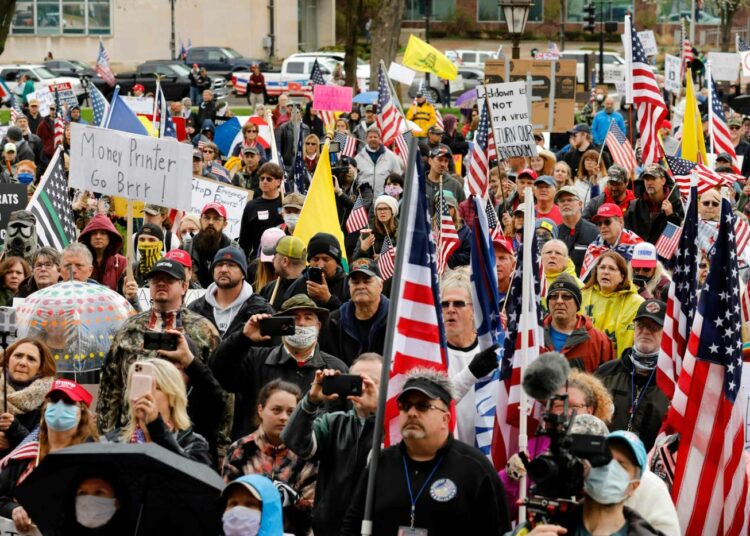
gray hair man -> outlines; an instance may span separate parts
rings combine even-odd
[[[63,280],[68,281],[72,280],[82,282],[91,282],[96,283],[96,281],[90,279],[93,271],[93,256],[91,252],[85,244],[78,242],[72,242],[62,251],[62,274]]]

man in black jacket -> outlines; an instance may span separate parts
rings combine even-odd
[[[239,424],[232,431],[233,440],[251,433],[253,416],[257,413],[257,402],[259,390],[269,381],[281,379],[298,385],[303,392],[307,392],[314,378],[316,370],[333,369],[345,372],[349,369],[337,358],[321,351],[318,344],[318,338],[322,321],[326,319],[328,311],[319,307],[306,295],[298,295],[286,300],[277,316],[293,316],[295,320],[295,334],[282,337],[282,344],[274,347],[259,347],[259,344],[271,338],[260,334],[260,323],[262,319],[272,317],[268,314],[259,314],[251,316],[241,332],[236,332],[224,338],[211,357],[210,366],[222,388],[229,392],[241,394],[244,404],[242,408],[237,408],[235,422]]]
[[[643,183],[643,189],[639,197],[632,201],[625,216],[625,225],[627,229],[635,233],[645,241],[655,244],[661,235],[668,222],[681,226],[684,215],[684,211],[680,196],[679,189],[675,187],[672,181],[668,182],[663,168],[657,164],[651,164],[644,169],[639,178]]]
[[[194,276],[204,289],[214,282],[211,266],[218,250],[232,245],[236,246],[236,243],[223,233],[228,224],[225,206],[215,202],[210,202],[203,207],[200,220],[201,228],[200,232],[195,235],[190,245],[190,253],[192,260]]]
[[[312,528],[316,536],[337,536],[349,503],[341,497],[351,497],[361,474],[365,467],[372,444],[372,437],[383,359],[378,353],[365,353],[356,358],[350,369],[351,374],[361,375],[363,382],[362,396],[350,398],[354,407],[347,412],[320,413],[324,402],[335,399],[335,395],[323,395],[321,383],[324,377],[340,374],[330,369],[317,371],[309,392],[301,400],[282,433],[282,442],[303,459],[319,463],[314,502]]]
[[[263,232],[271,227],[275,227],[283,223],[282,213],[282,202],[281,185],[283,178],[283,169],[278,165],[268,161],[258,170],[260,195],[247,203],[244,209],[241,222],[239,241],[240,246],[244,251],[248,258],[254,258],[258,256],[258,249]]]
[[[348,284],[351,298],[331,314],[323,341],[323,349],[350,365],[355,357],[367,351],[382,354],[383,350],[389,305],[389,300],[382,295],[383,283],[379,275],[376,262],[366,261],[355,264],[348,277]]]
[[[556,194],[554,200],[559,207],[562,217],[562,224],[558,226],[558,239],[564,242],[568,249],[569,256],[576,268],[576,273],[580,273],[581,268],[587,248],[597,237],[599,233],[597,227],[589,221],[582,218],[582,201],[576,188],[572,186],[563,186]]]

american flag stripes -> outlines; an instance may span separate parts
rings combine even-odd
[[[596,260],[605,251],[612,250],[623,256],[625,260],[630,261],[633,251],[635,245],[644,241],[638,235],[630,231],[623,229],[615,246],[610,246],[604,241],[600,235],[589,245],[585,254],[581,269],[581,279],[585,281],[589,272],[594,265]]]
[[[699,250],[707,254],[713,247],[716,241],[718,235],[719,221],[700,220],[699,225],[697,242]],[[734,225],[735,241],[737,254],[741,255],[747,245],[750,238],[750,226],[745,219],[739,216],[735,215]]]
[[[709,119],[710,123],[711,148],[715,154],[728,153],[731,157],[736,173],[740,172],[737,166],[737,156],[735,150],[734,144],[731,139],[729,130],[724,113],[722,102],[718,95],[716,84],[714,79],[711,76],[708,80],[709,87],[710,113]]]
[[[313,86],[318,85],[327,85],[317,60],[315,60],[310,75],[309,84]],[[326,130],[332,127],[335,123],[335,115],[333,111],[321,110],[318,112]]]
[[[406,190],[409,195],[403,199],[406,215],[400,226],[399,245],[403,266],[392,290],[394,301],[391,311],[396,317],[393,347],[393,357],[388,385],[385,415],[385,441],[386,447],[400,442],[399,415],[396,399],[406,379],[406,374],[416,367],[427,367],[447,373],[447,345],[440,303],[439,282],[436,266],[436,249],[432,237],[424,178],[415,169],[413,186]]]
[[[743,364],[741,336],[738,269],[730,203],[723,199],[719,233],[705,285],[702,290],[693,321],[682,370],[667,418],[668,423],[680,436],[672,493],[681,526],[687,535],[739,535],[743,530],[748,489],[745,463],[742,457],[744,446],[744,424],[740,404],[736,404]]]
[[[62,149],[58,147],[28,205],[28,210],[33,213],[37,221],[37,232],[39,244],[43,246],[50,246],[60,250],[64,249],[71,241],[75,240],[76,232],[69,196]]]
[[[669,168],[680,191],[681,197],[686,199],[689,194],[691,183],[691,174],[695,170],[698,180],[698,194],[702,194],[709,190],[718,186],[731,185],[738,180],[738,175],[731,173],[722,173],[714,171],[702,164],[696,164],[687,160],[677,157],[666,155],[665,158]]]
[[[100,90],[95,85],[91,84],[89,86],[89,91],[93,112],[95,126],[103,126],[106,117],[109,111],[110,105]]]
[[[489,198],[487,199],[485,212],[490,232],[490,238],[493,239],[499,236],[504,236],[504,234],[497,218],[497,214],[493,205]]]
[[[103,45],[103,43],[100,38],[99,45],[99,50],[96,62],[95,71],[109,86],[115,86],[115,76],[110,66],[110,58]]]
[[[358,196],[354,204],[345,224],[346,231],[349,233],[356,232],[368,226],[368,216],[367,207],[364,202],[361,195]]]
[[[689,65],[694,59],[693,48],[688,38],[686,26],[686,19],[682,17],[681,22],[681,70],[681,74],[684,78],[688,63]]]
[[[65,123],[63,119],[63,115],[62,110],[60,104],[59,93],[56,87],[54,95],[55,95],[56,114],[54,121],[54,146],[56,147],[62,144],[64,140]]]
[[[395,249],[389,237],[386,235],[384,238],[380,253],[377,262],[378,270],[383,281],[386,281],[393,276],[395,265]]]
[[[297,144],[297,149],[295,155],[292,171],[294,186],[294,190],[304,195],[307,191],[308,187],[308,176],[304,161],[304,133],[302,128],[300,126]]]
[[[637,162],[633,148],[630,142],[614,120],[610,122],[609,129],[605,138],[605,144],[608,148],[614,162],[628,170],[631,174],[637,167]]]
[[[469,166],[466,179],[469,193],[481,198],[485,198],[487,194],[489,186],[489,171],[488,146],[489,116],[486,100],[481,108],[479,122],[476,133],[471,154]]]
[[[15,124],[18,117],[23,113],[19,105],[18,100],[15,95],[11,93],[10,96],[10,120],[11,124]]]
[[[745,286],[744,290],[741,294],[742,323],[750,322],[750,279]]]
[[[227,169],[220,163],[216,161],[212,161],[209,171],[211,173],[218,177],[220,181],[228,183],[232,181],[231,180]]]
[[[655,245],[657,254],[661,257],[667,260],[671,259],[678,244],[681,232],[681,229],[672,222],[667,222],[667,224],[661,235]]]
[[[460,242],[457,230],[450,214],[448,206],[441,191],[440,200],[440,214],[439,225],[437,234],[438,254],[437,265],[438,273],[442,274],[448,266],[448,260],[459,246]]]
[[[26,436],[13,450],[0,461],[0,470],[4,469],[11,460],[36,459],[39,453],[40,444],[39,443],[39,437],[40,427],[36,426],[33,431]]]
[[[394,152],[401,160],[405,169],[408,161],[408,147],[405,139],[403,134],[398,134],[395,139]]]
[[[343,156],[354,157],[357,152],[357,147],[358,143],[356,138],[348,134],[340,132],[336,132],[334,135],[334,140],[340,144],[340,154]]]
[[[397,108],[391,95],[384,66],[381,63],[378,73],[378,106],[377,123],[381,133],[381,138],[384,145],[389,146],[401,134],[404,123],[403,113]],[[408,152],[404,149],[403,153]]]
[[[660,90],[650,65],[647,60],[643,46],[628,16],[626,22],[626,31],[631,35],[632,65],[627,66],[632,71],[633,99],[638,114],[638,129],[641,137],[642,159],[644,165],[656,163],[665,155],[658,136],[658,131],[667,115],[667,109]]]

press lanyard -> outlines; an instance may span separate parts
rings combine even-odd
[[[631,374],[631,412],[627,430],[632,432],[632,424],[634,420],[636,412],[641,403],[647,389],[652,381],[656,368],[653,369],[646,383],[641,390],[638,396],[636,398],[635,389],[635,380],[636,376],[635,367],[634,365]]]
[[[440,458],[427,477],[425,481],[415,497],[412,488],[406,458],[404,455],[402,459],[403,460],[404,472],[406,478],[407,486],[411,503],[410,520],[410,528],[414,529],[416,503],[432,478],[434,474],[441,464],[443,460],[443,457]]]

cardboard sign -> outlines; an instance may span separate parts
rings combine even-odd
[[[673,55],[665,54],[665,65],[664,69],[665,77],[665,88],[669,91],[676,95],[680,95],[682,89],[681,68],[681,58]]]
[[[138,288],[137,299],[142,311],[146,311],[151,309],[151,299],[150,292],[148,287]],[[186,307],[188,305],[192,302],[204,296],[206,291],[205,289],[188,289],[186,293],[184,303]],[[0,536],[2,536],[1,532]]]
[[[710,62],[711,76],[715,81],[721,81],[736,82],[739,71],[740,58],[739,54],[734,53],[708,52],[708,61]]]
[[[658,53],[658,49],[653,30],[645,30],[647,31],[636,32],[639,38],[643,47],[646,56],[656,56]]]
[[[137,115],[152,115],[154,112],[154,97],[149,97],[121,96],[121,97],[133,111]]]
[[[123,197],[183,210],[191,208],[192,155],[193,147],[170,138],[161,139],[73,123],[71,135],[70,168],[69,186],[98,193]]]
[[[533,96],[542,99],[532,103],[532,123],[536,125],[542,125],[541,130],[555,132],[565,132],[574,126],[576,102],[576,72],[577,64],[576,60],[563,60],[555,61],[555,96],[553,125],[550,129],[548,124],[549,112],[549,100],[551,81],[550,73],[552,60],[523,59],[525,60],[510,60],[510,81],[525,81],[527,73],[531,73],[534,83],[543,82],[533,86]],[[485,82],[490,83],[505,82],[505,60],[487,60],[485,64]]]
[[[500,84],[481,85],[477,86],[477,98],[487,100],[493,133],[497,150],[498,160],[504,160],[517,156],[537,156],[536,148],[528,105],[526,81]]]
[[[27,205],[28,193],[26,185],[20,184],[0,184],[0,250],[5,243],[6,227],[12,212],[17,210],[25,209]]]
[[[352,108],[353,88],[348,86],[340,86],[320,85],[313,86],[313,107],[318,110],[330,111],[349,112]]]
[[[396,62],[392,62],[389,67],[388,74],[391,80],[395,81],[400,82],[409,86],[411,85],[413,81],[416,74],[415,71]]]
[[[192,177],[192,192],[190,213],[200,214],[203,207],[210,202],[216,202],[224,206],[227,212],[227,227],[224,232],[230,237],[234,238],[239,236],[242,215],[248,199],[248,190],[235,186],[204,178]]]

